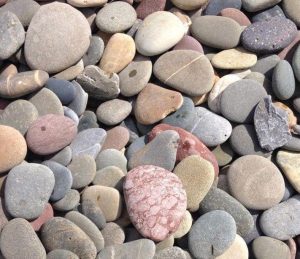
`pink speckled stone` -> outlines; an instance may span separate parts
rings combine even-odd
[[[187,206],[187,200],[186,193],[180,180],[176,175],[162,168],[151,165],[143,165],[135,168],[128,173],[124,182],[124,196],[129,216],[133,224],[140,233],[145,237],[155,241],[162,241],[175,232],[179,226],[185,214]]]
[[[31,225],[35,231],[39,231],[43,224],[47,222],[49,220],[54,217],[54,214],[52,206],[48,203],[45,207],[43,212],[38,218],[33,221],[30,222]]]
[[[138,18],[143,19],[147,17],[149,15],[153,13],[158,11],[162,11],[165,9],[166,1],[167,0],[143,0],[136,9],[137,14]]]
[[[204,53],[202,45],[194,38],[188,35],[186,35],[175,45],[174,50],[192,50],[200,52],[200,53]]]

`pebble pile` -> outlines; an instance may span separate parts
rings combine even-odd
[[[9,259],[300,259],[300,0],[117,0],[0,0],[0,258]]]

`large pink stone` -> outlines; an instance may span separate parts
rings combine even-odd
[[[172,126],[167,124],[160,124],[156,126],[155,126],[152,130],[148,135],[150,141],[153,139],[160,133],[167,130],[172,130],[176,131],[179,135],[180,136],[179,145],[177,151],[177,156],[175,160],[180,161],[189,156],[194,155],[198,155],[202,157],[204,159],[212,163],[213,167],[214,167],[215,175],[218,176],[219,172],[219,168],[217,160],[214,154],[195,136],[191,133],[181,128]]]
[[[187,206],[187,200],[186,193],[180,180],[175,174],[157,166],[149,165],[144,165],[135,168],[127,173],[124,183],[124,196],[129,216],[133,224],[140,233],[145,237],[155,241],[162,241],[176,231],[185,213]]]

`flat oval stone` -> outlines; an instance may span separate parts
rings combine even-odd
[[[175,131],[171,130],[167,130],[160,133],[150,142],[142,148],[133,154],[129,161],[128,160],[128,165],[129,169],[133,169],[136,167],[144,165],[151,165],[158,166],[167,170],[172,171],[175,164],[178,145],[179,139],[179,134]]]
[[[64,114],[65,117],[69,118],[74,121],[74,122],[77,127],[79,123],[79,119],[77,114],[71,109],[65,106],[63,106]]]
[[[25,135],[31,124],[37,119],[39,115],[37,110],[33,104],[25,100],[15,100],[17,101],[12,102],[7,106],[6,107],[4,111],[0,116],[0,124],[9,126],[19,130],[22,135]]]
[[[292,62],[292,66],[295,74],[295,76],[299,82],[300,78],[300,71],[299,73],[300,65],[300,47],[298,46],[294,54]]]
[[[254,23],[246,28],[243,32],[241,36],[241,41],[244,48],[255,53],[261,54],[270,53],[274,53],[286,47],[293,41],[296,36],[297,32],[297,27],[293,22],[288,19],[279,17],[274,17],[269,20],[260,22]]]
[[[149,15],[155,12],[164,10],[166,5],[166,0],[145,0],[141,2],[136,9],[137,15],[137,17],[143,20],[144,19]]]
[[[70,189],[63,198],[57,201],[52,204],[55,210],[64,212],[72,210],[79,205],[80,199],[80,195],[78,191],[73,189]]]
[[[137,19],[137,15],[135,9],[129,4],[125,2],[120,1],[116,1],[108,4],[103,7],[97,14],[96,20],[96,24],[99,29],[104,32],[113,34],[116,33],[125,31],[131,27]]]
[[[283,242],[273,238],[265,236],[264,236],[256,238],[253,242],[252,247],[253,253],[256,258],[266,258],[266,259],[270,258],[287,259],[291,258],[291,254],[288,246]]]
[[[197,9],[202,6],[206,4],[209,1],[205,0],[171,0],[172,3],[179,8],[183,10],[188,10],[186,11]]]
[[[95,176],[93,180],[93,184],[95,185],[99,185],[116,188],[117,190],[122,191],[122,189],[123,179],[125,175],[123,171],[119,168],[115,166],[109,166],[97,171]]]
[[[24,160],[27,153],[27,147],[26,142],[24,138],[19,131],[9,126],[0,125],[0,144],[1,142],[0,149],[0,173],[6,172],[7,171],[19,164]]]
[[[89,65],[96,65],[100,60],[103,54],[104,50],[105,47],[104,42],[101,37],[97,36],[98,35],[93,35],[90,40],[90,45],[86,53],[83,57],[82,59],[85,67]]]
[[[220,11],[226,8],[233,8],[238,10],[241,9],[242,5],[242,1],[240,0],[219,1],[217,1],[219,0],[210,0],[204,10],[205,15],[217,15],[221,12]]]
[[[296,195],[286,201],[279,204],[263,212],[260,218],[259,223],[262,230],[264,234],[270,237],[281,240],[286,240],[290,238],[294,238],[295,236],[299,235],[300,231],[300,225],[298,216],[300,212],[300,195]],[[276,223],[280,222],[281,224]]]
[[[125,156],[121,151],[113,149],[108,149],[101,151],[100,154],[99,154],[96,159],[97,170],[103,169],[104,168],[108,166],[115,166],[119,168],[126,174],[127,172],[127,160]]]
[[[184,34],[184,27],[180,19],[173,14],[169,12],[162,11],[158,11],[147,16],[141,25],[138,29],[135,38],[136,48],[139,53],[145,56],[152,56],[160,54],[166,51],[175,45],[180,41]]]
[[[45,72],[40,70],[35,70],[33,71],[23,72],[15,74],[16,75],[0,78],[0,96],[6,98],[15,98],[23,96],[38,90],[43,87],[45,83],[48,79],[49,77],[48,73]]]
[[[193,212],[199,209],[199,205],[207,194],[213,183],[215,176],[214,169],[211,163],[197,155],[193,155],[184,159],[176,166],[174,170],[174,174],[178,176],[182,183],[187,195],[187,209],[192,212]]]
[[[222,51],[213,56],[212,61],[211,59],[212,64],[215,68],[224,69],[246,69],[251,67],[255,65],[257,61],[257,57],[256,55],[241,48],[234,48],[236,49],[231,49]]]
[[[90,259],[95,258],[97,253],[96,248],[94,244],[91,239],[87,236],[85,232],[72,222],[67,219],[59,217],[54,217],[45,223],[41,231],[41,239],[46,249],[50,251],[57,249],[63,249],[68,250],[76,254],[79,258],[83,258]],[[65,231],[60,231],[63,229]]]
[[[47,254],[47,259],[62,259],[66,258],[71,259],[79,259],[79,257],[75,254],[72,252],[68,250],[62,249],[56,249],[54,250],[53,250]]]
[[[221,167],[229,164],[233,159],[234,154],[235,154],[233,150],[228,142],[227,142],[220,145],[219,145],[213,149],[212,148],[212,152],[215,156],[217,160],[219,166]]]
[[[137,98],[136,102],[134,106],[134,113],[137,121],[142,124],[149,125],[157,122],[163,119],[168,115],[181,107],[183,102],[183,98],[181,94],[175,91],[169,90],[154,84],[149,83],[139,94]]]
[[[175,50],[166,53],[158,58],[154,65],[153,71],[155,76],[161,81],[171,87],[177,90],[190,96],[196,96],[204,94],[208,92],[212,89],[214,81],[214,72],[212,67],[209,61],[205,55],[196,51],[188,50]],[[195,73],[194,71],[199,71],[199,73]]]
[[[50,114],[38,118],[30,127],[27,132],[26,139],[28,146],[34,153],[42,155],[46,155],[51,154],[60,150],[68,145],[72,142],[75,137],[77,133],[77,128],[74,122],[70,119],[65,116]]]
[[[220,108],[222,113],[224,117],[234,122],[241,123],[247,123],[253,121],[254,110],[259,101],[264,97],[267,96],[267,92],[258,82],[251,80],[247,79],[243,79],[233,83],[223,91],[221,98]]]
[[[243,0],[243,7],[246,11],[251,12],[255,12],[260,11],[269,7],[271,7],[275,5],[280,2],[282,1],[280,0]]]
[[[285,188],[284,180],[282,175],[278,168],[270,161],[263,157],[255,155],[248,155],[241,157],[233,162],[228,171],[228,182],[231,194],[245,206],[250,209],[263,210],[268,209],[279,203],[282,199],[284,194]]]
[[[124,188],[124,196],[129,216],[136,229],[144,236],[155,241],[162,241],[176,231],[184,215],[187,204],[187,198],[180,179],[174,174],[160,167],[149,165],[145,165],[137,167],[129,172],[126,176],[123,188]]]
[[[117,224],[113,222],[110,222],[106,224],[106,225],[102,230],[101,232],[105,241],[105,247],[123,244],[125,240],[125,234],[122,228]]]
[[[200,16],[195,19],[191,27],[191,31],[193,36],[202,43],[210,47],[221,49],[228,49],[236,47],[239,44],[241,32],[242,32],[241,27],[237,22],[231,19],[226,17],[206,15],[207,16]],[[214,31],[214,33],[208,33]]]
[[[44,5],[40,8],[31,21],[26,34],[25,47],[25,56],[27,64],[29,65],[31,69],[41,69],[50,73],[54,73],[59,72],[69,67],[75,63],[84,55],[88,48],[90,43],[91,30],[89,25],[83,14],[69,5],[62,3],[55,2],[48,5]],[[63,37],[60,35],[66,35]]]
[[[13,217],[18,217],[28,219],[33,219],[39,217],[42,213],[49,199],[54,187],[55,181],[54,175],[52,171],[47,167],[43,165],[32,163],[24,163],[20,165],[13,168],[9,173],[6,180],[5,189],[5,204],[8,211]]]
[[[65,80],[74,80],[84,69],[84,64],[82,59],[81,58],[78,62],[64,70],[54,75],[53,77],[58,79]]]
[[[294,73],[292,67],[288,61],[284,60],[281,60],[276,66],[273,72],[272,83],[272,88],[277,98],[281,100],[286,100],[290,99],[293,95],[295,91],[295,82]]]
[[[218,259],[248,259],[249,257],[249,253],[248,248],[246,243],[242,237],[238,235],[236,235],[236,237],[232,245],[221,255],[215,258]]]
[[[146,57],[141,56],[137,56],[128,66],[119,73],[120,85],[120,90],[122,95],[128,97],[129,97],[133,96],[137,94],[146,86],[150,79],[152,72],[152,63],[150,59]]]
[[[54,214],[52,206],[48,202],[45,207],[42,213],[39,217],[34,220],[30,222],[31,225],[35,231],[39,231],[44,223],[53,218]]]
[[[101,69],[108,73],[118,73],[126,67],[133,59],[135,55],[136,50],[135,49],[135,43],[133,39],[129,36],[125,34],[119,33],[115,33],[109,40],[104,50],[104,52],[99,65]],[[111,3],[115,5],[116,2]],[[124,3],[122,2],[117,2],[120,3]],[[122,10],[122,12],[124,11],[126,10]]]
[[[285,0],[282,2],[282,6],[285,13],[298,27],[300,24],[300,16],[299,18],[300,5],[298,1],[296,0]]]
[[[218,188],[212,187],[204,198],[201,202],[199,212],[202,214],[212,211],[217,210],[223,210],[230,214],[234,219],[236,223],[237,229],[237,233],[243,237],[247,235],[254,227],[254,222],[252,216],[248,210],[237,200],[231,196],[226,192]]]
[[[219,14],[224,17],[230,18],[234,20],[242,26],[248,26],[252,23],[251,22],[247,16],[241,11],[235,8],[229,7],[226,8],[221,10]]]
[[[15,259],[27,258],[46,259],[46,251],[37,235],[34,231],[30,224],[25,219],[17,218],[13,219],[6,224],[1,233],[0,246],[2,254],[7,258],[17,258]]]
[[[67,0],[68,3],[73,6],[76,7],[82,8],[87,7],[100,7],[106,4],[107,2],[107,0]]]
[[[122,121],[127,117],[128,117],[132,110],[132,106],[130,102],[119,99],[112,99],[114,100],[107,101],[99,105],[96,112],[98,120],[106,125],[112,126],[118,124]]]
[[[193,225],[189,233],[188,238],[188,243],[189,249],[193,256],[197,258],[202,257],[209,258],[218,256],[224,253],[233,243],[235,239],[236,235],[236,225],[234,219],[231,215],[224,211],[220,210],[216,210],[207,213],[201,216],[197,220]]]
[[[197,51],[201,53],[205,53],[204,52],[202,45],[194,38],[188,35],[186,35],[174,46],[173,50],[192,50]]]

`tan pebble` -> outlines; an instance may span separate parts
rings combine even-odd
[[[171,235],[169,237],[162,241],[156,244],[156,252],[157,252],[170,247],[173,247],[174,243],[174,237],[175,236]]]
[[[193,101],[195,106],[200,105],[204,103],[208,100],[209,93],[205,93],[207,94],[199,95],[201,96],[192,97],[192,101]]]
[[[275,106],[284,110],[288,113],[288,120],[289,128],[293,128],[293,126],[297,125],[297,118],[294,114],[292,110],[286,105],[280,102],[274,102],[274,104]]]
[[[194,10],[199,8],[206,4],[209,1],[207,0],[171,0],[172,3],[179,8],[183,10]]]
[[[106,4],[107,2],[107,0],[67,0],[67,4],[68,3],[73,6],[76,7],[82,8],[85,7],[100,7]]]
[[[58,79],[66,80],[70,80],[68,81],[75,79],[78,75],[82,73],[84,69],[84,64],[82,58],[79,62],[72,66],[64,70],[53,76],[54,77]]]
[[[249,251],[248,253],[248,248],[246,243],[242,237],[238,235],[236,235],[236,237],[232,245],[221,255],[215,258],[218,259],[248,259]]]
[[[180,238],[187,234],[189,231],[192,225],[193,219],[189,211],[187,210],[185,213],[184,217],[181,222],[176,232],[173,234],[174,238]]]

